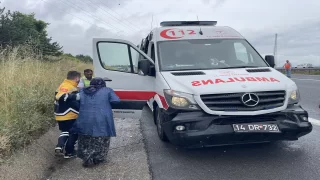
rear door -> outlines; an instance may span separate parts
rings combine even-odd
[[[112,105],[114,114],[115,117],[124,118],[136,118],[141,116],[142,109],[148,100],[155,95],[154,85],[155,81],[155,76],[143,75],[139,69],[138,64],[142,59],[147,60],[154,64],[150,58],[133,44],[130,42],[124,40],[100,38],[93,38],[93,45],[94,73],[95,77],[99,77],[106,78],[107,87],[112,88],[122,101],[120,103]]]

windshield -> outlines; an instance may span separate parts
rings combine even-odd
[[[196,70],[217,69],[237,68],[246,67],[269,67],[266,63],[256,51],[250,46],[246,40],[240,39],[206,39],[202,40],[190,40],[168,41],[159,42],[158,55],[159,53],[160,69],[163,71]]]

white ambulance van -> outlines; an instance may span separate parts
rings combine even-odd
[[[280,140],[296,140],[312,131],[312,126],[308,119],[308,113],[298,104],[300,97],[297,85],[283,74],[274,69],[274,56],[268,55],[264,59],[244,37],[232,28],[216,26],[216,21],[169,21],[161,23],[161,27],[154,29],[138,46],[125,40],[96,38],[93,41],[94,67],[95,76],[107,78],[107,85],[112,88],[121,99],[121,103],[113,105],[114,117],[139,117],[144,106],[148,104],[153,113],[154,119],[148,119],[155,122],[159,138],[164,141],[168,140],[173,144],[180,146],[198,147],[233,144],[269,142]]]

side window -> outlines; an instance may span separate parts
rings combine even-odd
[[[146,48],[146,41],[148,40],[144,39],[143,39],[141,43],[141,45],[140,50],[144,52],[146,55],[147,53],[147,49],[149,48]],[[143,59],[143,56],[140,54],[138,58],[138,60],[141,59]]]
[[[155,52],[154,45],[152,42],[150,50],[151,51],[150,54],[151,58],[155,63]]]
[[[235,52],[237,60],[239,60],[245,63],[249,63],[249,59],[248,59],[250,55],[248,53],[246,48],[242,43],[238,42],[234,43]]]
[[[133,71],[134,73],[138,73],[138,63],[139,59],[143,56],[140,56],[140,53],[137,52],[134,48],[130,47],[130,51],[132,59]]]
[[[140,54],[139,52],[138,52],[133,48],[125,44],[119,43],[103,42],[99,42],[98,45],[98,50],[100,61],[104,68],[107,70],[117,71],[131,73],[138,73],[138,62]]]

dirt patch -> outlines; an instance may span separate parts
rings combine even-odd
[[[57,169],[55,168],[64,163],[63,158],[62,160],[58,158],[54,155],[54,147],[55,147],[58,135],[58,131],[56,127],[55,127],[50,129],[50,130],[37,140],[32,143],[26,148],[17,152],[3,164],[0,167],[0,179],[13,180],[22,180],[31,179],[29,180],[43,179],[49,175]]]

